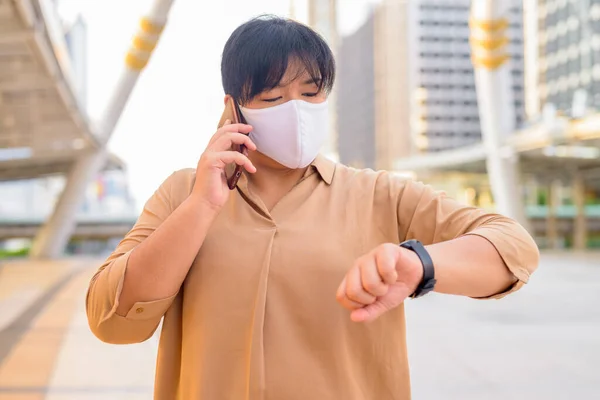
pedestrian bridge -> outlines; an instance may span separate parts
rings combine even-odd
[[[138,217],[134,215],[87,215],[79,215],[73,237],[75,239],[97,239],[102,240],[123,237],[133,227]],[[0,240],[16,238],[34,238],[37,232],[46,220],[42,216],[32,217],[0,217]],[[528,206],[527,212],[531,225],[532,232],[542,247],[546,247],[545,240],[548,230],[548,222],[549,208],[545,206]],[[576,215],[576,207],[569,205],[556,207],[555,216],[558,236],[564,238],[568,241],[573,234]],[[589,205],[585,207],[586,227],[589,235],[590,247],[600,247],[600,205]]]
[[[55,0],[0,0],[0,181],[25,180],[54,175],[67,176],[65,188],[57,201],[53,214],[44,218],[12,218],[0,222],[0,239],[15,237],[36,238],[32,252],[37,257],[55,257],[61,254],[71,236],[88,238],[123,236],[135,221],[129,217],[74,220],[76,212],[81,206],[88,183],[100,170],[123,169],[123,162],[108,151],[106,145],[123,110],[141,70],[148,62],[151,51],[155,46],[173,0],[159,2],[141,22],[137,49],[130,49],[126,64],[101,118],[93,120],[88,117],[85,99],[86,88],[85,61],[86,44],[83,25],[67,23],[60,18]]]
[[[137,217],[133,216],[82,216],[78,218],[76,227],[73,235],[73,239],[105,239],[123,237],[132,227],[135,224]],[[0,240],[15,238],[34,238],[36,234],[45,221],[43,217],[17,218],[12,218],[0,217]]]

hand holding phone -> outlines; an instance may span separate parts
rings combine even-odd
[[[250,173],[255,173],[256,169],[248,157],[247,149],[256,150],[256,146],[248,136],[253,127],[240,122],[240,113],[235,107],[235,102],[229,102],[219,124],[219,128],[210,140],[198,163],[192,195],[199,198],[215,208],[221,208],[225,203],[231,190],[235,188],[243,168]]]

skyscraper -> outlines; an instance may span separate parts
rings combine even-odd
[[[308,25],[321,34],[327,42],[335,55],[337,55],[338,41],[337,19],[336,6],[336,0],[308,0]],[[336,105],[337,97],[335,86],[333,91],[328,98],[330,113],[329,137],[324,147],[323,152],[329,157],[335,160],[339,159],[337,142],[338,140],[338,128],[336,110]]]
[[[85,110],[87,106],[87,25],[80,13],[75,20],[66,28],[65,39],[71,62],[73,68],[75,88],[79,105]]]
[[[340,161],[353,166],[377,169],[393,169],[393,162],[396,157],[409,155],[411,151],[409,115],[408,74],[408,39],[406,35],[408,15],[408,6],[405,0],[384,0],[372,10],[364,25],[353,34],[340,40],[338,60],[338,122],[340,134],[339,143]]]
[[[473,66],[471,60],[469,16],[471,0],[411,0],[410,5],[410,23],[407,34],[410,39],[410,54],[408,58],[410,67],[411,122],[413,141],[419,150],[425,152],[433,152],[451,149],[475,143],[481,141],[481,133]],[[517,127],[525,120],[524,103],[524,79],[522,6],[518,3],[510,11],[508,35],[510,42],[511,63]]]
[[[362,123],[346,123],[350,127],[344,130],[344,143],[340,145],[340,158],[345,162],[385,169],[393,169],[394,159],[406,157],[415,152],[437,152],[475,143],[481,141],[481,133],[474,74],[471,58],[469,17],[471,0],[382,0],[364,26],[352,36],[341,39],[339,62],[339,91],[362,99],[368,94],[371,98],[360,101],[360,110],[351,97],[340,98],[338,115],[341,127],[344,121],[374,121],[375,160],[370,159],[370,146],[365,144],[366,136]],[[520,125],[525,120],[524,101],[523,20],[522,6],[518,4],[511,8],[508,33],[509,34],[516,125]],[[358,65],[365,66],[363,74],[373,74],[373,80],[356,73],[349,73]],[[372,37],[372,45],[365,44],[366,36]],[[372,64],[366,59],[373,59],[372,70],[366,67]],[[364,158],[357,160],[359,153]],[[353,145],[360,148],[350,150]]]
[[[339,117],[338,126],[340,134],[338,145],[340,161],[345,164],[361,168],[376,168],[375,134],[376,130],[375,117],[375,72],[374,57],[364,56],[373,52],[373,48],[375,29],[375,16],[371,15],[363,25],[355,32],[342,41],[339,48],[337,63],[338,97],[337,108]]]
[[[414,146],[411,140],[410,129],[410,99],[408,89],[410,85],[410,38],[409,24],[412,17],[409,12],[410,0],[382,0],[374,10],[375,20],[375,39],[372,52],[375,62],[375,100],[376,140],[376,168],[390,170],[394,169],[394,162],[396,158],[409,156],[413,152]]]
[[[559,111],[570,112],[576,92],[587,94],[587,105],[596,109],[600,108],[600,0],[580,0],[576,1],[558,0],[525,0],[526,8],[526,37],[528,44],[527,61],[528,85],[528,112],[533,118],[547,104],[553,104]]]

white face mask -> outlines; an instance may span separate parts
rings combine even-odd
[[[292,169],[303,168],[307,166],[315,159],[326,139],[329,126],[328,121],[328,106],[327,101],[315,104],[300,100],[292,100],[280,105],[263,109],[250,109],[241,107],[241,111],[247,122],[253,129],[249,136],[256,145],[258,151],[285,166]]]

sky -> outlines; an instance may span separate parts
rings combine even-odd
[[[264,13],[287,16],[290,9],[289,0],[224,0],[212,2],[193,0],[176,0],[172,8],[166,28],[148,65],[140,77],[109,143],[109,148],[126,162],[131,191],[139,210],[161,183],[173,172],[182,168],[194,168],[209,139],[214,133],[224,106],[220,74],[220,59],[223,46],[233,30],[251,17]],[[88,113],[91,119],[100,120],[120,74],[125,70],[123,59],[140,18],[153,2],[149,0],[108,0],[96,1],[62,0],[60,11],[67,18],[81,12],[88,26]],[[367,15],[369,5],[379,0],[338,0],[338,24],[341,35],[347,34],[358,28]],[[306,21],[306,0],[295,0],[296,18]]]

